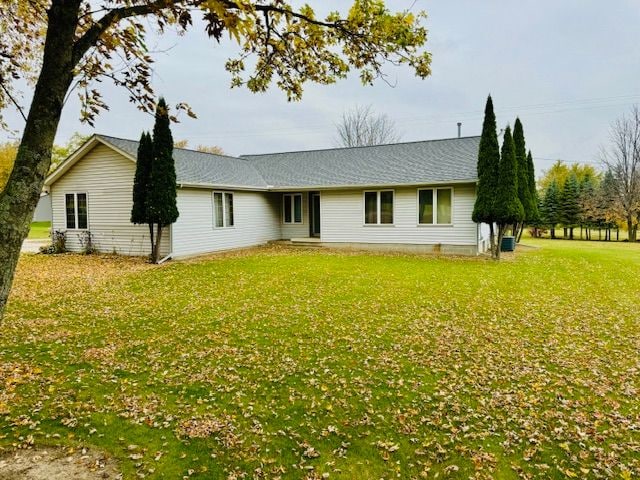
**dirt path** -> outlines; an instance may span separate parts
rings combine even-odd
[[[60,449],[53,448],[49,449],[20,450],[0,458],[0,480],[96,480],[121,479],[122,477],[117,470],[115,461],[106,458],[101,453],[85,450],[70,454]]]

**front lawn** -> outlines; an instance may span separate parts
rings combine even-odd
[[[498,263],[489,260],[347,253],[270,248],[154,267],[139,261],[107,256],[23,256],[0,339],[0,446],[6,450],[33,445],[92,446],[118,459],[125,478],[282,478],[388,479],[393,478],[637,478],[640,474],[640,326],[640,245],[536,240],[541,248]]]

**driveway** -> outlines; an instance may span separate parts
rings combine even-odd
[[[26,239],[23,243],[21,249],[21,253],[38,253],[41,246],[49,245],[50,241],[49,239]]]

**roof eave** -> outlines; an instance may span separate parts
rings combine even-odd
[[[253,186],[242,185],[220,184],[199,183],[195,182],[185,182],[177,181],[177,188],[193,188],[197,189],[218,190],[226,190],[249,191],[263,191],[261,192],[269,191],[269,187]]]
[[[384,183],[353,184],[331,185],[311,185],[297,186],[293,185],[289,186],[269,186],[269,191],[285,191],[330,190],[364,189],[371,188],[389,188],[406,187],[429,186],[460,184],[474,184],[478,182],[478,178],[470,178],[468,179],[447,180],[437,181],[426,181],[402,183]]]

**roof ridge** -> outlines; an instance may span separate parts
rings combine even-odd
[[[305,150],[299,150],[275,152],[259,154],[246,154],[240,155],[240,159],[247,160],[247,157],[258,157],[274,155],[279,155],[296,153],[319,152],[346,150],[350,150],[372,148],[389,146],[404,145],[420,143],[427,143],[444,141],[461,140],[476,138],[480,138],[480,135],[472,135],[474,136],[452,137],[439,139],[419,140],[402,142],[388,143],[372,145],[345,147],[321,148]]]
[[[192,152],[201,154],[233,159],[236,160],[241,160],[245,162],[247,161],[247,159],[230,155],[224,154],[219,154],[201,151],[196,149],[192,149],[179,147],[174,147],[174,150],[180,150]],[[135,140],[127,138],[113,136],[101,134],[95,134],[96,136],[101,137],[133,142],[139,143],[139,140]]]

